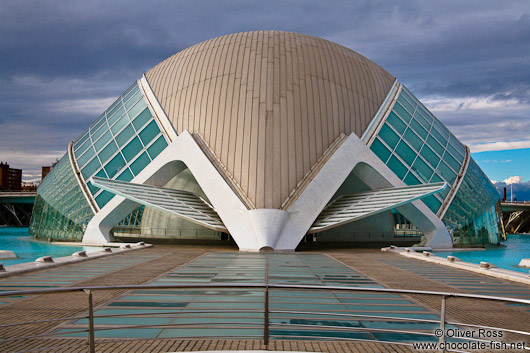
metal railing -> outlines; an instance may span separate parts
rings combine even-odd
[[[96,318],[122,317],[139,317],[149,315],[163,316],[168,315],[200,314],[223,313],[254,313],[263,314],[263,336],[241,335],[224,336],[221,338],[262,339],[264,344],[268,348],[271,338],[275,336],[292,339],[315,339],[315,336],[301,334],[304,330],[317,329],[322,333],[317,338],[325,340],[374,342],[408,346],[414,346],[410,341],[395,341],[333,336],[333,332],[367,332],[405,334],[429,337],[438,337],[439,352],[467,352],[463,350],[451,348],[452,341],[448,341],[446,326],[467,327],[473,330],[492,330],[530,337],[530,332],[505,328],[463,323],[464,322],[447,321],[446,315],[449,298],[477,299],[521,305],[530,305],[530,300],[505,297],[458,293],[417,290],[361,287],[271,284],[267,282],[263,284],[197,284],[175,285],[132,285],[77,287],[1,292],[0,297],[7,297],[82,292],[87,293],[87,315],[36,321],[1,324],[0,329],[36,324],[88,319],[88,327],[85,329],[17,337],[0,337],[0,347],[9,342],[39,338],[59,337],[59,335],[88,332],[88,340],[84,343],[31,349],[27,351],[37,351],[78,346],[88,346],[90,353],[96,352],[96,343],[95,332],[119,329],[144,328],[173,328],[181,326],[217,326],[220,324],[172,324],[126,325],[107,327],[96,326],[94,322]],[[436,320],[405,317],[356,314],[349,314],[325,311],[271,310],[269,305],[270,299],[269,294],[270,290],[356,292],[435,296],[441,299],[440,319]],[[98,315],[94,315],[93,293],[97,291],[120,290],[152,290],[155,289],[192,290],[231,289],[259,289],[264,291],[263,310],[231,309],[197,309],[177,311]],[[412,322],[439,325],[439,329],[434,332],[362,327],[275,323],[270,322],[271,314],[298,315],[302,314],[319,316],[334,317],[341,319],[350,318],[380,321]],[[278,328],[298,328],[298,335],[271,334],[271,329]],[[465,337],[465,341],[491,342],[491,339],[487,340],[473,337]],[[105,339],[100,343],[121,342],[125,339]],[[242,322],[231,322],[232,325],[249,324]],[[182,337],[178,339],[193,338],[197,337]],[[530,350],[526,345],[523,349]]]

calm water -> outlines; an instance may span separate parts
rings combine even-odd
[[[8,228],[0,227],[0,250],[9,250],[14,251],[18,258],[9,260],[5,259],[0,261],[5,266],[34,261],[37,258],[43,256],[50,255],[54,257],[69,256],[74,252],[82,250],[95,251],[94,247],[73,246],[59,245],[53,245],[46,242],[35,241],[33,237],[28,232],[28,228]]]
[[[489,249],[485,251],[455,252],[434,252],[439,256],[445,257],[449,255],[452,255],[461,259],[461,260],[478,264],[482,261],[493,263],[500,268],[528,273],[529,269],[522,268],[517,266],[522,258],[530,258],[530,234],[517,234],[513,235],[508,235],[508,240],[502,243],[506,248],[499,248]]]

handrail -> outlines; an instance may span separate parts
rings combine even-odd
[[[251,312],[264,314],[264,328],[262,337],[266,346],[269,344],[271,327],[297,327],[302,331],[315,326],[306,324],[269,323],[269,314],[302,314],[323,315],[337,317],[362,317],[377,320],[392,320],[440,324],[441,335],[436,335],[431,332],[406,330],[360,327],[318,325],[323,334],[318,337],[324,339],[355,341],[367,341],[360,338],[328,337],[325,333],[330,330],[341,331],[403,333],[426,336],[439,336],[439,343],[446,343],[445,330],[445,325],[463,326],[482,329],[491,329],[523,335],[530,336],[530,332],[510,329],[446,321],[447,298],[458,298],[477,299],[530,305],[530,300],[517,298],[461,293],[402,289],[363,287],[282,284],[272,284],[267,281],[266,283],[245,284],[237,283],[209,284],[177,284],[94,286],[36,289],[30,290],[0,292],[0,298],[22,295],[42,295],[73,292],[85,292],[88,296],[88,316],[78,316],[65,318],[6,324],[1,324],[0,328],[33,324],[43,322],[78,319],[88,319],[88,329],[67,332],[65,333],[88,332],[88,340],[89,352],[95,352],[96,339],[94,335],[95,331],[131,328],[164,327],[191,327],[201,325],[210,326],[219,324],[172,324],[142,325],[94,328],[94,319],[102,317],[149,315],[154,313],[128,314],[94,315],[92,297],[93,291],[118,290],[186,289],[263,289],[265,294],[264,310],[234,309],[217,309],[182,311],[174,311],[163,313],[155,313],[158,315],[203,313],[207,314],[222,312],[226,313]],[[361,315],[316,311],[271,310],[269,306],[270,298],[268,292],[274,289],[287,289],[291,290],[363,292],[437,296],[441,296],[442,300],[440,320],[415,319],[390,316]],[[6,338],[0,339],[0,343],[38,337],[59,336],[64,333],[47,333],[22,337]],[[407,345],[411,347],[411,343],[404,342],[374,341],[381,343]],[[478,338],[466,337],[468,341],[487,342]],[[443,345],[439,352],[451,351],[461,352],[453,349],[446,349]],[[237,324],[253,326],[260,324],[231,322]],[[289,335],[290,338],[299,338]]]

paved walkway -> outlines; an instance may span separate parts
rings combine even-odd
[[[215,247],[181,246],[158,246],[151,248],[114,256],[8,278],[0,281],[2,289],[28,289],[27,285],[83,286],[145,284],[179,276],[188,268],[182,266],[210,251],[234,251]],[[490,278],[474,273],[453,269],[374,250],[347,250],[326,250],[327,255],[352,268],[356,275],[355,281],[364,281],[371,286],[376,285],[397,288],[508,295],[526,298],[530,296],[530,287]],[[0,323],[5,324],[27,321],[47,320],[86,315],[87,296],[82,292],[11,299],[0,307]],[[156,352],[222,350],[265,349],[261,340],[236,340],[216,339],[196,340],[171,338],[155,340],[148,338],[138,341],[123,340],[105,343],[105,338],[98,339],[97,352]],[[528,330],[530,314],[522,307],[451,298],[448,302],[448,319],[466,322],[472,322],[483,325],[507,327],[513,329]],[[404,346],[365,342],[321,341],[317,340],[303,341],[272,340],[269,349],[283,351],[334,352],[416,352],[410,348]],[[11,352],[39,349],[48,352],[87,352],[86,340],[77,338],[41,339],[37,338],[3,343],[2,351]],[[69,327],[61,322],[49,321],[32,325],[7,327],[0,327],[0,338],[45,334]],[[94,293],[94,304],[98,309],[120,301],[134,293],[123,291],[108,291]],[[440,305],[439,300],[423,296],[408,296],[410,301],[433,313],[439,313]],[[509,340],[521,340],[520,336],[505,337]],[[66,347],[54,349],[43,348],[49,345]],[[326,279],[331,282],[341,280],[337,277]],[[316,252],[303,252],[308,255]]]

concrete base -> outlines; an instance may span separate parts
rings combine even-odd
[[[17,256],[13,251],[7,250],[0,250],[0,259],[16,259],[17,257]]]

